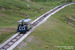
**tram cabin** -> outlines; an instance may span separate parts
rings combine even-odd
[[[29,19],[25,18],[27,19],[23,19],[19,21],[18,22],[18,27],[17,32],[24,33],[30,29],[31,27],[31,19]]]

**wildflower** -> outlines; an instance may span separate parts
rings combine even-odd
[[[45,44],[45,48],[48,48],[50,46],[46,45]]]

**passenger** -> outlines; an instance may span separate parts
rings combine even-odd
[[[23,26],[23,23],[20,25]]]
[[[26,25],[25,27],[26,31],[28,27]]]

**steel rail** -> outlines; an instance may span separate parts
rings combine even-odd
[[[17,41],[25,34],[20,33],[12,39],[6,44],[0,48],[0,50],[6,50]],[[32,24],[32,28],[35,26],[45,18],[47,17],[45,16],[47,16],[55,11],[63,6],[67,5],[68,4],[75,3],[75,2],[71,2],[71,3],[64,4],[59,6],[46,14],[40,18]]]

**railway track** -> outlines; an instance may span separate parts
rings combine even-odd
[[[12,39],[6,44],[0,48],[0,50],[7,50],[7,48],[8,48],[18,40],[25,34],[20,34],[20,33]]]
[[[17,35],[7,43],[3,46],[0,48],[0,50],[6,50],[17,41],[25,34],[20,33]],[[44,15],[36,21],[33,23],[32,24],[32,28],[35,26],[45,18],[47,17],[45,16],[47,16],[55,11],[63,6],[67,5],[68,4],[64,4],[62,5],[61,5],[51,11]],[[75,3],[75,2],[71,2],[74,3]],[[67,3],[70,4],[72,3]]]
[[[59,6],[46,14],[33,23],[32,26],[33,27],[43,20],[45,17],[46,19],[46,15],[47,16],[55,11],[63,6],[68,5],[66,4],[70,4],[72,3],[69,3],[65,4]],[[75,3],[75,2],[71,2],[74,3]]]

